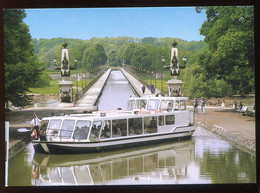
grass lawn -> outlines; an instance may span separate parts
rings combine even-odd
[[[168,86],[166,82],[168,81],[166,79],[162,79],[161,81],[161,79],[157,79],[155,83],[155,79],[145,79],[145,80],[149,85],[152,84],[157,88],[160,90],[162,90],[161,83],[162,81],[163,85],[162,83],[163,89],[163,93],[168,94]]]
[[[39,94],[50,95],[57,94],[58,96],[59,91],[58,80],[50,80],[50,84],[51,85],[40,88],[32,88],[28,89],[32,92],[28,92],[29,95],[30,93]]]
[[[58,84],[59,80],[50,80],[50,85],[48,86],[43,87],[39,88],[32,88],[28,89],[32,92],[28,92],[28,94],[34,93],[35,94],[52,95],[58,95],[59,91],[59,87]],[[85,87],[90,81],[89,79],[87,80],[82,83],[82,80],[78,81],[78,90],[79,92],[82,88],[82,86]],[[76,94],[77,90],[76,88],[77,86],[77,81],[72,81],[73,83],[73,94]]]

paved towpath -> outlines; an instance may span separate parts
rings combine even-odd
[[[127,79],[137,93],[140,97],[148,96],[151,95],[151,92],[146,86],[145,91],[143,94],[142,89],[143,84],[141,83],[129,73],[125,70],[126,69],[121,68],[121,71]]]
[[[96,82],[81,98],[75,105],[75,107],[84,107],[86,109],[92,109],[100,95],[106,82],[109,75],[111,71],[111,69],[108,69]]]
[[[223,107],[208,107],[205,114],[200,113],[195,115],[196,124],[213,132],[219,135],[225,139],[233,144],[240,146],[242,149],[247,150],[255,155],[256,146],[255,148],[256,142],[256,124],[255,117],[245,116],[239,115],[239,113],[232,109]]]

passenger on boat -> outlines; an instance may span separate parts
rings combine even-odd
[[[103,129],[101,134],[101,138],[110,138],[111,136],[111,134],[110,129],[108,125],[105,125],[104,129]]]
[[[170,112],[168,111],[172,111],[172,107],[173,107],[172,103],[168,103],[167,111]]]
[[[94,124],[92,128],[91,135],[91,137],[98,137],[98,129],[96,125]]]
[[[43,129],[40,129],[40,141],[47,141],[46,134]]]
[[[130,126],[129,130],[129,134],[130,136],[135,134],[132,126],[131,128]]]
[[[41,121],[39,118],[34,115],[33,114],[33,119],[31,121],[31,131],[33,132],[35,130],[37,134],[35,137],[36,141],[38,139],[40,134],[39,129],[39,128]]]
[[[122,136],[121,129],[119,128],[117,128],[117,131],[116,135],[118,136]]]
[[[150,133],[151,131],[149,127],[145,127],[145,133]]]

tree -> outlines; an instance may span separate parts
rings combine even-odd
[[[30,91],[29,90],[39,78],[41,71],[34,54],[34,49],[31,43],[31,38],[28,27],[23,21],[26,16],[25,11],[21,9],[4,9],[4,53],[5,75],[5,102],[8,107],[8,102],[11,102],[14,106],[18,106],[23,107],[29,104],[31,99],[26,95],[26,91]]]
[[[208,43],[210,52],[201,54],[199,58],[200,67],[202,72],[205,76],[205,80],[211,78],[217,78],[218,80],[222,79],[231,85],[234,90],[242,95],[254,92],[254,86],[255,80],[254,73],[255,69],[254,64],[254,11],[253,7],[234,7],[227,7],[206,7],[207,20],[201,26],[200,33],[205,36],[205,41]],[[198,12],[202,9],[198,8],[196,9]]]
[[[100,57],[101,61],[101,65],[104,65],[106,63],[107,59],[106,53],[102,44],[101,43],[97,43],[96,45],[95,43],[95,48],[97,52],[99,57]]]
[[[147,51],[144,46],[140,45],[136,47],[133,52],[132,58],[130,60],[130,64],[133,66],[144,68],[149,68],[151,64],[151,60],[150,62]]]
[[[132,42],[128,44],[127,45],[124,49],[123,57],[125,64],[131,65],[130,62],[131,59],[134,51],[137,45],[137,44]]]
[[[100,65],[101,61],[101,58],[100,58],[98,53],[94,47],[89,47],[91,48],[86,48],[83,55],[83,59],[82,64],[83,62],[83,66],[85,69],[89,69]]]

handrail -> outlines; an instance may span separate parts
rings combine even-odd
[[[91,88],[94,84],[104,73],[108,68],[108,67],[104,68],[103,68],[99,74],[90,82],[82,89],[76,94],[73,96],[73,101],[75,105],[77,101]]]

